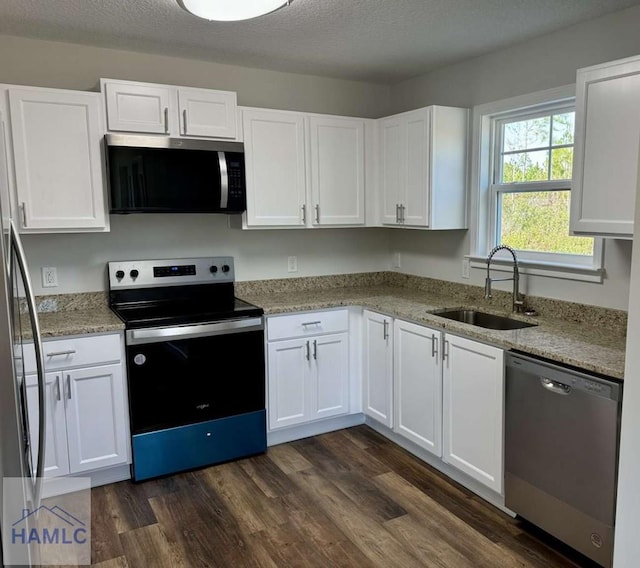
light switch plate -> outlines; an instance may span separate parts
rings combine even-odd
[[[297,256],[289,256],[288,259],[288,272],[293,273],[298,271]]]
[[[399,252],[395,252],[393,256],[393,264],[394,268],[400,268],[401,266],[401,253]]]

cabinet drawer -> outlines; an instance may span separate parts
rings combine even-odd
[[[298,314],[282,316],[273,316],[267,318],[267,339],[270,341],[296,337],[300,337],[330,333],[334,333],[348,330],[348,310],[344,309],[319,312],[310,312]]]
[[[43,348],[45,371],[51,371],[66,368],[85,366],[90,366],[120,361],[122,357],[120,338],[119,334],[104,335],[78,338],[49,340],[43,342]],[[35,351],[33,343],[24,344],[24,357],[25,373],[36,373]]]

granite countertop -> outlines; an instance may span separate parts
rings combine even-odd
[[[106,294],[101,292],[82,293],[42,296],[36,298],[38,316],[42,337],[47,338],[100,333],[117,332],[125,329],[124,323],[109,309]],[[23,337],[31,340],[30,328],[26,319],[24,322],[26,327],[23,331]]]
[[[491,330],[443,318],[432,312],[445,308],[473,308],[490,313],[511,316],[508,310],[510,295],[505,294],[492,305],[487,304],[473,287],[463,286],[458,289],[440,281],[430,281],[402,275],[390,275],[382,274],[299,279],[292,288],[290,281],[260,281],[236,284],[237,296],[264,309],[266,315],[315,310],[345,306],[359,306],[472,338],[506,349],[515,349],[589,371],[620,379],[624,377],[626,313],[557,301],[536,299],[543,309],[538,317],[512,316],[538,325],[516,330]],[[97,292],[40,297],[39,302],[39,317],[43,338],[122,331],[125,325],[108,307],[106,294]],[[426,281],[428,289],[420,288]]]
[[[444,308],[475,308],[486,312],[512,316],[507,312],[491,308],[478,302],[472,303],[443,294],[437,294],[394,286],[359,286],[339,288],[313,289],[283,292],[246,293],[239,295],[242,299],[259,306],[269,315],[355,305],[480,340],[507,349],[515,349],[552,360],[623,380],[626,339],[624,333],[602,326],[542,316],[528,317],[516,315],[512,317],[539,324],[534,327],[512,330],[491,330],[443,318],[429,312]]]
[[[102,308],[84,309],[64,311],[38,313],[42,337],[47,338],[58,336],[64,336],[111,332],[121,331],[125,328],[124,323],[106,306]]]

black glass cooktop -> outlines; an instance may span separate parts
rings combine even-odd
[[[111,308],[125,324],[129,328],[136,328],[191,324],[220,321],[244,317],[259,317],[263,315],[263,309],[232,296],[215,294],[215,289],[211,289],[209,294],[204,293],[207,289],[192,287],[187,294],[178,295],[174,293],[168,297],[164,297],[155,290],[153,294],[139,293],[134,297],[120,295],[112,298]]]

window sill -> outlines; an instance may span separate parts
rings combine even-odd
[[[522,260],[518,259],[519,272],[522,274],[581,281],[585,282],[602,283],[606,269],[577,265],[572,265],[540,261]],[[498,259],[494,258],[491,262],[491,271],[513,272],[513,261],[506,259]],[[486,257],[468,255],[464,258],[470,259],[470,268],[486,270],[487,266]]]

